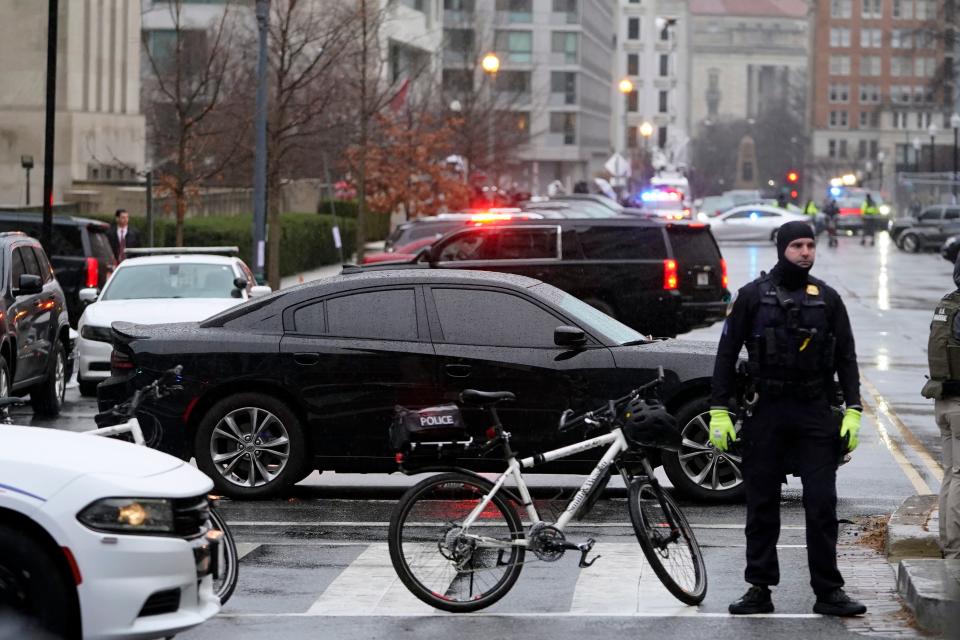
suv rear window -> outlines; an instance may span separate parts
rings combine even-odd
[[[721,257],[720,252],[712,235],[705,229],[696,229],[671,227],[667,229],[673,252],[673,258],[685,264],[719,264]]]
[[[576,231],[585,259],[592,260],[645,259],[663,260],[667,257],[662,228],[658,226],[597,226]]]
[[[98,226],[90,226],[88,229],[88,235],[90,243],[91,255],[107,262],[113,262],[115,259],[109,240],[106,229]]]

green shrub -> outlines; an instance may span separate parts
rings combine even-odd
[[[366,216],[366,241],[384,240],[390,232],[390,214],[372,212],[368,210]],[[357,202],[352,200],[336,200],[334,203],[337,217],[355,220],[357,216],[358,208]],[[319,210],[320,214],[332,214],[333,208],[329,200],[320,201]]]

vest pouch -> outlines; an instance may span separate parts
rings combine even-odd
[[[950,374],[949,378],[952,380],[960,380],[960,345],[948,344],[947,347],[947,361]]]

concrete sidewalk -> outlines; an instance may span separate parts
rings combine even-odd
[[[891,562],[899,561],[898,570],[898,592],[915,615],[919,625],[929,631],[943,634],[945,638],[960,639],[960,560],[942,560],[939,544],[939,531],[938,495],[916,495],[906,499],[887,522],[887,555]]]

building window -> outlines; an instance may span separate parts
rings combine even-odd
[[[828,156],[831,158],[836,158],[837,156],[836,146],[836,141],[831,138],[828,142]]]
[[[506,13],[509,23],[528,23],[532,22],[532,0],[496,0],[496,10],[500,13]]]
[[[917,120],[917,129],[925,129],[929,128],[933,120],[932,113],[928,112],[918,112],[916,120]]]
[[[498,93],[510,95],[516,97],[529,94],[531,89],[531,71],[502,70],[495,76],[495,88]]]
[[[891,31],[891,47],[897,49],[914,49],[913,30],[909,29],[895,29]]]
[[[572,72],[551,72],[551,92],[554,94],[563,94],[563,98],[564,104],[576,104],[577,99],[576,82],[576,73]]]
[[[659,73],[660,77],[669,77],[669,54],[661,54],[659,58]]]
[[[846,76],[850,75],[850,56],[844,55],[831,55],[829,59],[829,71],[830,75],[839,75]]]
[[[868,140],[858,140],[858,147],[857,156],[860,160],[867,158],[868,150]]]
[[[882,67],[882,58],[879,56],[861,56],[860,73],[862,77],[880,76]]]
[[[879,128],[879,119],[880,113],[877,111],[861,111],[859,114],[859,128],[864,129],[875,128]]]
[[[556,134],[563,134],[563,145],[572,145],[576,144],[576,114],[563,112],[552,112],[550,115],[550,132]]]
[[[634,76],[639,75],[639,54],[633,53],[628,53],[627,56],[627,75],[632,75]]]
[[[860,41],[861,48],[880,48],[882,45],[882,29],[865,29],[867,28],[861,30]]]
[[[576,64],[578,61],[578,34],[574,32],[553,32],[551,36],[552,40],[552,45],[551,49],[554,54],[562,54],[564,59],[564,64]]]
[[[630,112],[635,113],[639,111],[639,94],[637,90],[632,90],[627,96],[627,110]]]
[[[465,94],[473,91],[473,74],[471,69],[443,69],[442,76],[442,87],[444,92],[454,94]]]
[[[933,77],[936,73],[936,68],[937,66],[936,59],[932,57],[918,57],[914,59],[914,75],[918,77]]]
[[[658,146],[661,148],[665,148],[667,144],[668,136],[668,130],[667,126],[658,126]]]
[[[895,112],[892,114],[893,118],[893,128],[898,129],[908,129],[907,120],[908,113],[904,112]]]
[[[631,17],[628,19],[627,40],[640,40],[640,17]]]
[[[895,77],[906,76],[912,76],[914,66],[912,57],[902,56],[894,56],[890,58],[890,75]]]
[[[528,63],[532,61],[532,31],[497,31],[495,35],[495,45],[498,52],[505,55],[506,59],[511,62]]]
[[[831,0],[831,18],[852,18],[852,0]]]
[[[890,85],[890,99],[893,104],[909,104],[911,100],[912,90],[910,86],[906,85]]]
[[[658,104],[658,112],[664,114],[668,112],[668,92],[664,90],[659,91]]]
[[[444,36],[446,43],[446,50],[464,58],[470,57],[471,58],[476,55],[475,42],[475,31],[472,29],[465,29],[449,28],[444,30]]]
[[[832,128],[848,128],[848,112],[844,110],[838,111],[830,111],[829,116],[829,126]]]
[[[627,140],[628,148],[637,148],[638,144],[638,127],[627,127]]]
[[[830,46],[836,48],[849,48],[851,43],[850,30],[849,28],[830,28]]]
[[[519,142],[524,143],[529,142],[530,136],[530,114],[527,112],[512,112],[508,115],[513,119],[515,130],[516,130]]]
[[[883,12],[883,0],[862,0],[862,10],[861,17],[867,19],[877,19],[882,18]]]
[[[844,83],[840,84],[829,84],[829,103],[849,103],[849,84]]]
[[[450,11],[473,12],[475,8],[475,0],[444,0],[444,11]]]
[[[914,0],[892,0],[892,14],[894,19],[913,19],[913,10]]]
[[[915,16],[917,20],[933,20],[937,18],[937,7],[936,0],[916,0],[916,9]]]
[[[881,93],[879,85],[865,84],[860,86],[860,104],[876,104],[880,103]]]
[[[838,156],[841,158],[848,158],[847,147],[847,140],[838,140]]]
[[[578,0],[553,0],[553,12],[565,14],[567,24],[574,24],[578,22],[579,14]]]

